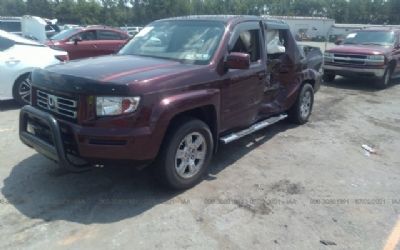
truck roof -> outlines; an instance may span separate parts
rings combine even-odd
[[[261,18],[256,16],[244,15],[188,15],[190,16],[185,16],[175,17],[164,19],[162,20],[201,20],[210,21],[208,20],[215,21],[220,21],[226,23],[231,22],[235,20],[243,20],[241,19],[250,20],[261,20]]]
[[[250,15],[192,15],[188,16],[185,16],[175,17],[163,19],[160,21],[171,20],[190,20],[215,21],[219,21],[225,23],[232,23],[240,21],[263,21],[265,24],[267,28],[280,29],[289,29],[289,25],[285,22],[283,20],[273,19],[267,17],[263,17]]]
[[[400,29],[400,28],[394,27],[387,27],[383,26],[381,27],[370,27],[363,29],[359,30],[362,31],[389,31],[387,32],[394,31],[399,31]]]

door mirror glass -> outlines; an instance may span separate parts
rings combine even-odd
[[[226,62],[226,66],[230,69],[248,69],[250,66],[250,55],[246,53],[236,52],[231,52],[227,57]]]

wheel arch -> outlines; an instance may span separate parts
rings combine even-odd
[[[213,137],[214,147],[214,151],[216,151],[218,144],[218,120],[217,111],[214,105],[210,104],[204,106],[198,107],[184,111],[180,113],[175,114],[170,121],[167,127],[166,131],[169,131],[181,121],[190,118],[198,119],[202,121],[209,126],[211,132]]]
[[[157,153],[165,142],[168,135],[168,131],[178,122],[185,117],[190,117],[198,119],[206,123],[209,127],[213,137],[215,152],[218,145],[219,122],[220,93],[219,89],[205,89],[203,90],[193,90],[162,98],[156,106],[152,109],[152,113],[150,119],[150,128],[153,132],[154,136],[154,143],[160,146],[155,154]]]

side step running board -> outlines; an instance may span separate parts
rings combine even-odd
[[[232,142],[252,133],[267,127],[280,121],[284,119],[289,115],[286,114],[281,114],[281,115],[273,117],[271,117],[267,119],[254,124],[250,127],[248,128],[235,133],[230,134],[220,138],[220,140],[223,144],[227,144]]]

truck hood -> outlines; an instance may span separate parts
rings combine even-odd
[[[52,90],[64,91],[74,93],[97,93],[104,92],[104,94],[130,92],[155,91],[173,86],[168,83],[192,82],[200,72],[195,73],[194,71],[208,68],[206,66],[186,64],[175,61],[146,57],[127,55],[112,55],[99,57],[72,61],[66,63],[53,65],[48,67],[43,70],[35,70],[32,75],[32,84],[35,86]]]
[[[375,55],[380,54],[385,54],[390,52],[391,51],[391,47],[390,46],[366,45],[340,45],[326,51],[327,52],[334,53],[355,54]]]
[[[105,56],[79,60],[71,61],[64,64],[58,64],[46,68],[47,71],[63,75],[69,75],[107,83],[127,84],[143,80],[149,80],[155,77],[159,77],[171,74],[175,74],[184,71],[193,69],[200,66],[184,64],[176,61],[155,58],[127,55],[108,55],[110,56]]]

